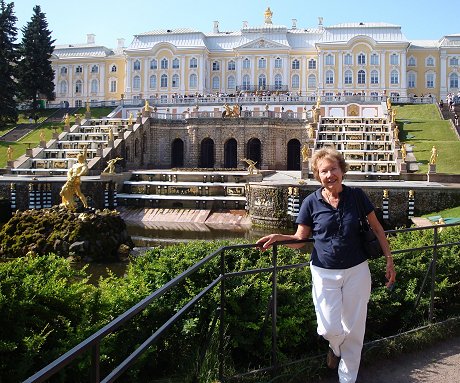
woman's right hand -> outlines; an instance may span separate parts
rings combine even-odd
[[[274,243],[281,240],[282,235],[280,234],[270,234],[259,239],[256,243],[257,244],[260,246],[261,246],[262,250],[266,250],[271,247]]]

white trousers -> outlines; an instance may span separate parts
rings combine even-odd
[[[359,368],[364,337],[367,313],[367,305],[370,297],[371,285],[371,278],[367,260],[358,265],[348,269],[325,269],[310,265],[312,276],[312,294],[318,323],[317,332],[329,342],[330,347],[336,355],[341,357],[338,369],[339,383],[352,383],[356,381]]]

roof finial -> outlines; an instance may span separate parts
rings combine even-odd
[[[270,7],[268,7],[265,12],[264,14],[265,18],[265,24],[272,24],[272,17],[273,13],[270,9]]]

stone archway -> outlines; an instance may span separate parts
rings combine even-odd
[[[261,165],[262,157],[261,158],[262,150],[261,143],[259,139],[257,138],[251,138],[248,142],[247,144],[246,157],[251,160],[256,162],[256,167],[260,169]]]
[[[176,138],[172,143],[171,148],[171,166],[172,168],[176,168],[183,167],[184,165],[184,143],[180,138]]]
[[[237,168],[238,166],[237,149],[237,143],[236,139],[232,138],[230,138],[225,142],[224,147],[224,167],[227,168]]]
[[[300,170],[301,168],[300,155],[300,148],[301,146],[299,140],[295,139],[292,139],[288,142],[287,147],[287,170]]]
[[[215,161],[215,157],[214,142],[211,138],[206,138],[202,140],[200,150],[200,156],[199,167],[202,168],[214,168]]]

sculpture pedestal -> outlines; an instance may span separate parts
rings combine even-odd
[[[301,165],[301,179],[308,179],[309,175],[309,161],[303,161]]]
[[[436,164],[429,164],[429,167],[428,174],[435,174],[436,172]]]
[[[403,173],[407,173],[407,163],[405,162],[401,162],[400,165],[400,172]]]

